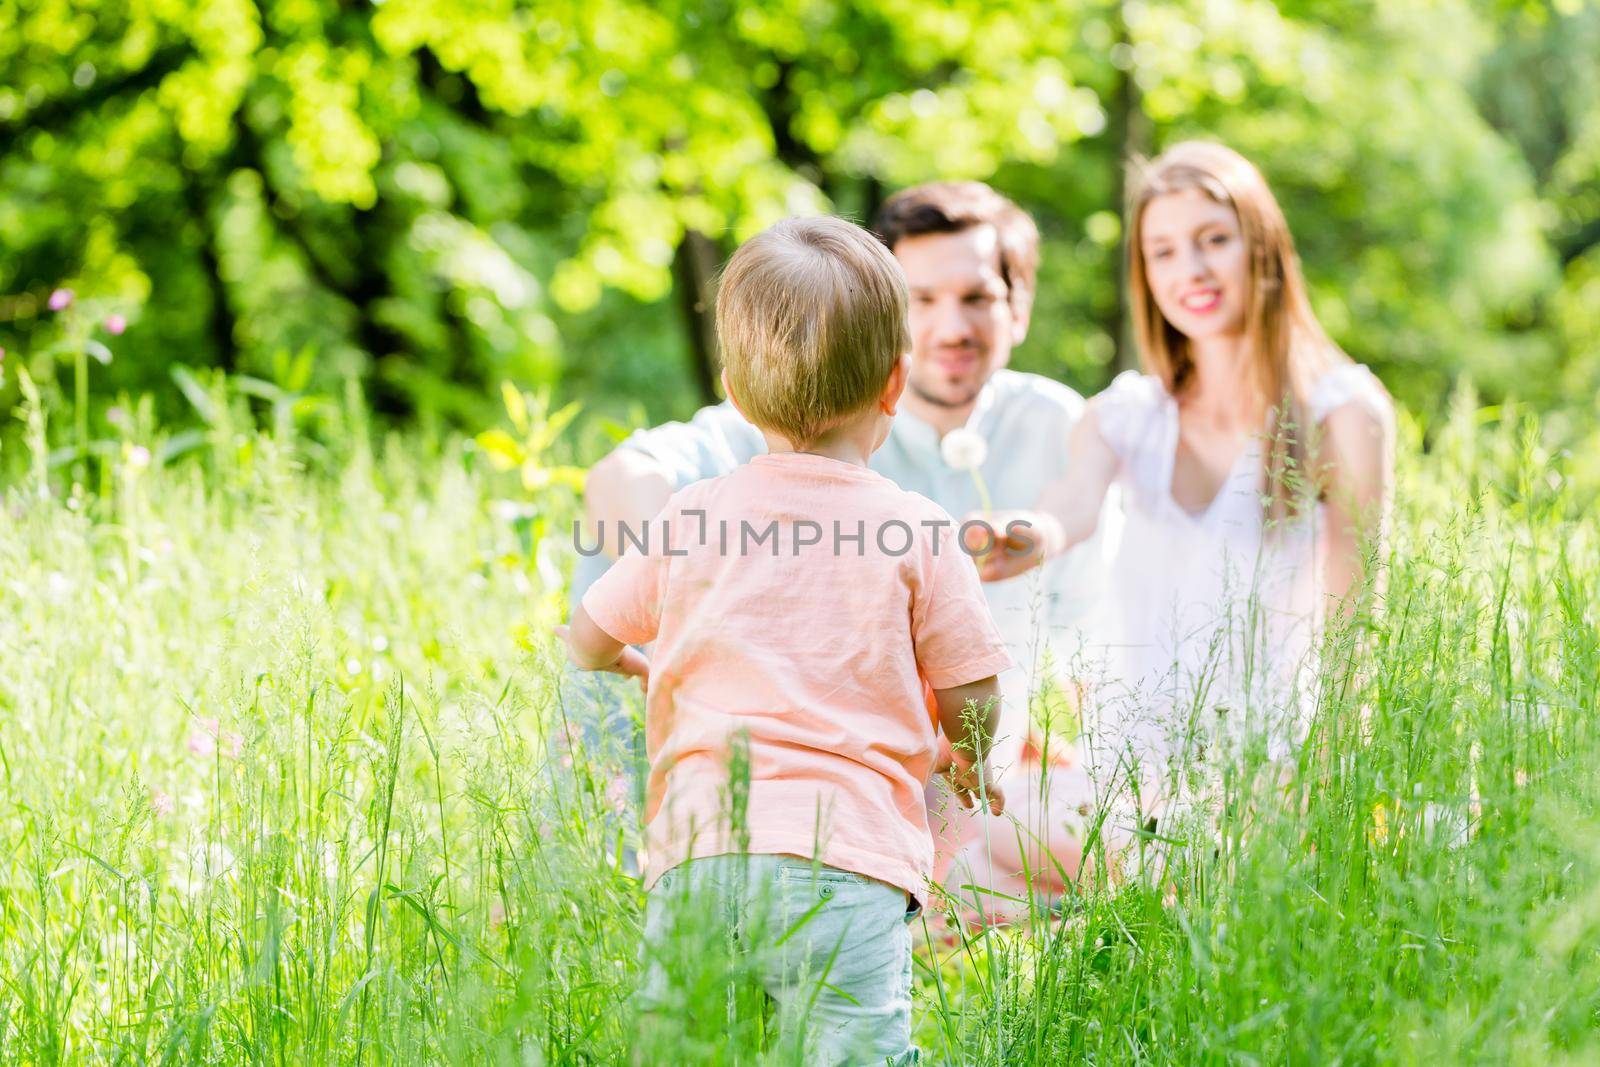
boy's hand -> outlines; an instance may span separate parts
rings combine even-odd
[[[983,765],[981,775],[978,766],[960,754],[956,754],[948,772],[948,780],[953,792],[964,809],[971,810],[983,804],[986,799],[990,814],[996,816],[1003,814],[1005,806],[1004,793],[987,765]]]
[[[648,691],[649,661],[642,653],[633,647],[625,645],[616,660],[609,664],[594,669],[636,678],[643,693]],[[577,666],[583,669],[584,665],[575,655],[571,644],[570,627],[566,625],[558,625],[555,629],[556,635],[568,649],[569,659]]]

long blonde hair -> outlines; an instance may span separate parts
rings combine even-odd
[[[1317,482],[1310,458],[1307,392],[1322,372],[1350,359],[1325,334],[1312,311],[1293,241],[1283,214],[1259,170],[1234,150],[1211,142],[1187,141],[1176,144],[1152,160],[1133,162],[1127,208],[1127,274],[1135,338],[1145,371],[1160,378],[1170,394],[1176,397],[1195,373],[1189,339],[1163,317],[1150,290],[1142,246],[1142,221],[1146,206],[1158,196],[1193,189],[1235,212],[1249,257],[1249,279],[1244,317],[1245,349],[1251,353],[1256,385],[1271,414],[1266,484],[1274,519],[1296,512],[1297,487]]]

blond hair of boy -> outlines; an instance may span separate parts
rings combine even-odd
[[[729,263],[719,285],[715,318],[723,356],[724,387],[748,420],[765,431],[781,436],[796,450],[804,450],[846,420],[862,414],[881,397],[910,345],[905,279],[892,255],[866,231],[845,221],[827,217],[784,220],[743,244]]]

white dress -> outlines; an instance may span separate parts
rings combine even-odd
[[[1301,736],[1299,695],[1314,676],[1316,641],[1323,606],[1320,549],[1327,517],[1325,505],[1294,519],[1271,521],[1263,505],[1265,434],[1248,443],[1210,505],[1195,514],[1178,505],[1170,492],[1179,433],[1178,405],[1157,377],[1128,372],[1117,377],[1095,404],[1101,433],[1121,462],[1117,480],[1123,495],[1124,525],[1119,548],[1111,565],[1103,615],[1106,673],[1094,690],[1084,748],[1098,779],[1134,765],[1147,783],[1182,759],[1205,759],[1208,751],[1261,737],[1273,756],[1283,756]],[[1310,419],[1319,427],[1333,410],[1358,402],[1387,421],[1391,407],[1383,387],[1366,367],[1350,363],[1326,372],[1307,397]]]

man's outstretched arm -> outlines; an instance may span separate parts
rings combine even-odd
[[[587,474],[584,497],[584,523],[586,540],[591,544],[603,532],[604,537],[603,550],[613,560],[621,554],[621,527],[625,525],[637,532],[643,531],[646,522],[658,514],[671,495],[672,486],[664,465],[651,456],[632,448],[618,448],[594,465]]]

